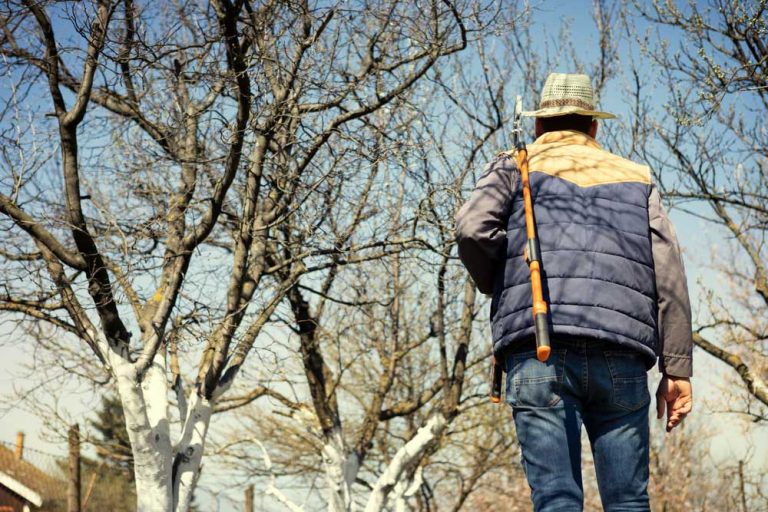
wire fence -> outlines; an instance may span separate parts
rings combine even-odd
[[[55,455],[47,452],[24,446],[22,456],[22,460],[27,462],[46,473],[61,479],[65,479],[66,475],[65,470],[66,470],[67,458],[60,455]],[[13,453],[15,458],[16,443],[10,442],[4,440],[0,440],[0,446]]]

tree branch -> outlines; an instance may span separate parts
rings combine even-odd
[[[9,217],[22,229],[28,233],[37,241],[43,244],[47,248],[63,262],[74,269],[83,271],[87,268],[85,260],[80,254],[71,251],[64,247],[54,235],[48,231],[36,220],[25,212],[14,203],[12,199],[4,194],[0,193],[0,211]]]
[[[727,351],[717,346],[697,333],[693,333],[693,340],[695,344],[710,354],[733,368],[747,387],[747,390],[756,398],[766,405],[768,405],[768,385],[757,375],[750,368],[741,357],[736,354]]]

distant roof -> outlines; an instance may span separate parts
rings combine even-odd
[[[60,494],[64,483],[61,479],[44,471],[25,459],[17,459],[14,451],[0,444],[0,483],[29,502],[37,506],[41,505],[44,499]],[[54,470],[55,474],[61,471]]]
[[[5,473],[0,470],[0,485],[5,487],[28,502],[38,507],[42,505],[43,501],[40,495]]]

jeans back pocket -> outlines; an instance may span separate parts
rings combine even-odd
[[[565,350],[554,349],[551,353],[549,359],[545,362],[538,361],[535,351],[511,353],[507,358],[506,402],[513,407],[534,407],[541,408],[552,407],[558,404],[561,399],[560,395],[563,379],[563,372],[565,357]]]
[[[630,349],[625,350],[605,351],[604,355],[611,377],[613,394],[613,404],[624,409],[635,411],[647,405],[650,401],[650,394],[648,389],[647,372],[642,354]]]

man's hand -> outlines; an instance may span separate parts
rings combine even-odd
[[[679,424],[692,410],[692,387],[689,378],[669,376],[664,375],[661,380],[656,394],[657,406],[657,418],[660,419],[664,416],[665,407],[667,414],[666,432],[669,432]]]

